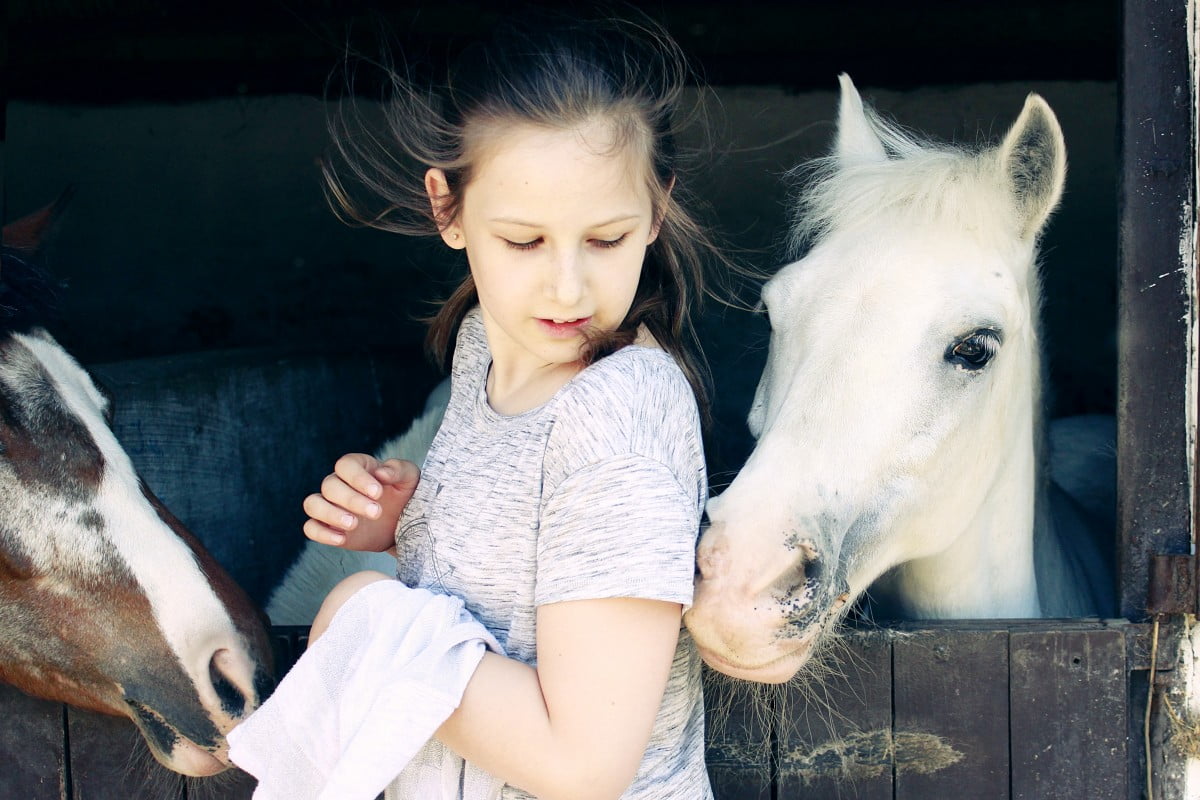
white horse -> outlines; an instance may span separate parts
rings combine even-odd
[[[346,576],[364,570],[376,570],[390,575],[396,572],[395,558],[389,553],[368,553],[343,550],[310,541],[273,591],[267,605],[267,613],[273,624],[306,626],[311,624],[322,602],[331,589]],[[388,441],[380,447],[376,454],[379,459],[398,458],[421,464],[441,423],[449,397],[449,380],[436,387],[427,400],[424,410],[405,433]]]
[[[706,507],[710,525],[699,544],[696,594],[685,621],[709,666],[738,678],[771,683],[789,679],[873,581],[872,596],[906,618],[999,618],[1092,615],[1107,609],[1113,592],[1101,551],[1080,529],[1087,515],[1045,479],[1038,328],[1039,278],[1035,262],[1039,234],[1060,198],[1065,176],[1065,147],[1058,121],[1044,99],[1032,94],[1000,146],[979,152],[929,144],[902,133],[866,110],[850,79],[843,74],[835,153],[817,164],[797,212],[796,239],[812,244],[805,257],[782,268],[761,293],[772,327],[768,358],[748,419],[757,446],[732,484]],[[1071,435],[1088,455],[1108,461],[1092,472],[1112,476],[1111,446],[1099,446],[1088,426],[1076,426]]]

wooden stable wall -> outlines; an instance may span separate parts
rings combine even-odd
[[[708,759],[718,798],[737,800],[796,798],[887,800],[1074,798],[1125,800],[1130,792],[1127,670],[1137,627],[1122,623],[1044,621],[1004,623],[949,623],[930,627],[850,633],[837,658],[817,684],[792,686],[776,693],[768,717],[753,714],[754,705],[743,702],[734,707],[744,715],[724,725],[713,719]]]
[[[1144,628],[1123,622],[1043,621],[981,624],[954,623],[920,628],[852,632],[840,643],[820,682],[777,689],[710,680],[708,761],[717,800],[850,800],[1067,800],[1128,800],[1139,785],[1129,766],[1139,739],[1130,736],[1129,670],[1145,669]],[[27,800],[112,800],[116,798],[244,800],[251,796],[254,781],[242,773],[188,783],[153,762],[131,723],[29,698],[6,686],[0,689],[0,797]],[[305,628],[275,628],[276,658],[284,669],[304,647]]]

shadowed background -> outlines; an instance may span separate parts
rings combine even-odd
[[[327,145],[325,83],[348,41],[370,52],[381,23],[393,33],[396,47],[417,65],[433,67],[488,31],[513,3],[340,3],[311,0],[177,4],[130,0],[12,0],[7,8],[2,210],[7,221],[44,206],[69,186],[76,190],[50,252],[52,269],[69,284],[58,336],[86,365],[263,347],[296,353],[346,354],[403,376],[394,428],[380,434],[399,433],[436,376],[421,358],[422,315],[456,280],[463,265],[439,245],[338,224],[324,203],[315,161]],[[690,129],[683,144],[709,151],[687,180],[707,206],[700,212],[749,265],[768,272],[780,263],[789,212],[786,170],[828,148],[836,109],[836,74],[848,71],[869,103],[907,127],[960,143],[995,141],[1015,118],[1028,91],[1042,92],[1063,122],[1070,164],[1066,196],[1044,242],[1046,336],[1054,414],[1113,411],[1115,390],[1117,5],[1091,2],[976,4],[929,2],[912,6],[872,1],[855,3],[659,2],[640,6],[668,26],[714,89],[703,96],[709,130]],[[716,418],[709,445],[713,486],[726,483],[751,446],[743,421],[765,356],[767,325],[750,311],[710,304],[701,331],[714,376]],[[298,494],[270,536],[288,537],[271,564],[231,570],[259,601],[300,543]],[[329,404],[330,426],[380,403],[366,388]],[[271,465],[246,462],[246,493],[262,491]],[[296,426],[293,436],[318,436],[319,416]],[[170,375],[150,361],[134,370],[138,375]],[[224,562],[237,548],[205,540]]]

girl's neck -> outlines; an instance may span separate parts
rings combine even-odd
[[[486,395],[489,406],[499,414],[510,416],[520,414],[543,405],[568,382],[583,369],[584,365],[578,362],[551,364],[530,373],[512,374],[500,368],[493,362],[488,371],[486,382]]]

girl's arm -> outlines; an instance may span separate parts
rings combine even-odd
[[[467,687],[461,705],[439,729],[436,736],[457,753],[492,774],[543,799],[617,798],[631,783],[642,760],[662,700],[677,645],[682,610],[679,604],[647,599],[619,598],[562,602],[539,606],[537,613],[537,668],[487,652]]]

